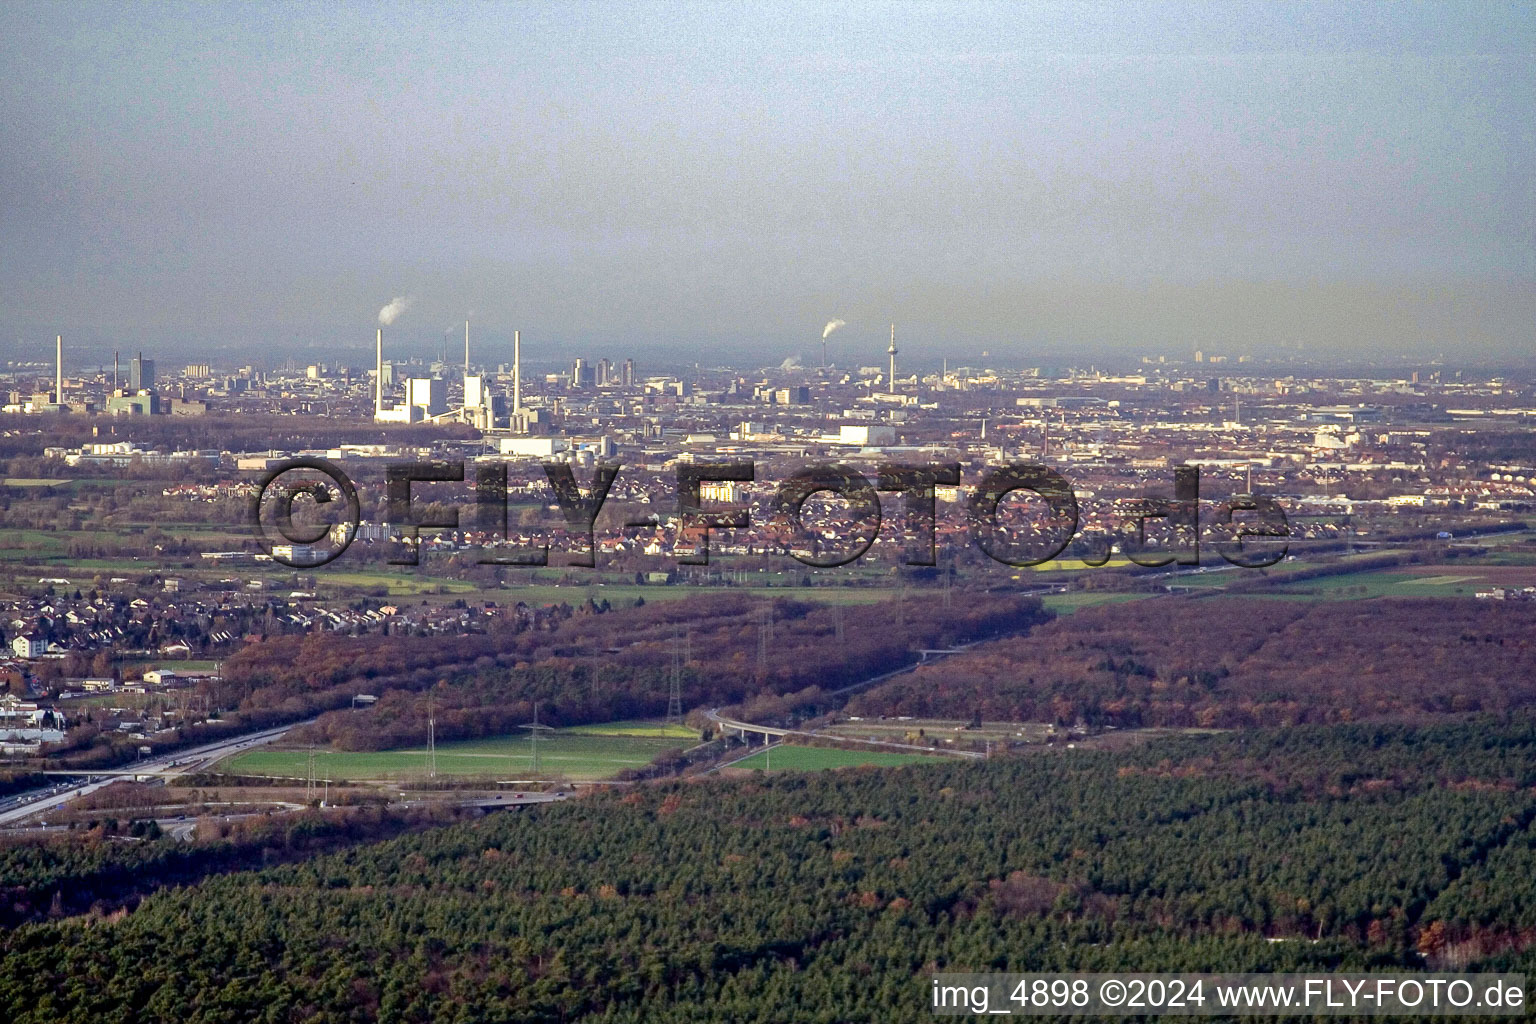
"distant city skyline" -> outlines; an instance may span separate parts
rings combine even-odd
[[[368,363],[377,308],[397,294],[416,298],[390,334],[400,356],[430,354],[445,326],[474,311],[489,363],[509,361],[512,329],[521,328],[529,364],[611,355],[642,362],[819,361],[822,325],[847,320],[828,345],[839,365],[881,365],[890,321],[897,322],[903,364],[1040,358],[1289,352],[1524,359],[1536,346],[1536,9],[1524,4],[951,6],[766,7],[531,5],[453,9],[406,5],[281,6],[15,3],[0,9],[0,48],[8,75],[0,99],[0,341],[10,360],[47,360],[57,332],[81,364],[142,348],[167,366],[240,348]]]
[[[1536,368],[1536,350],[1497,352],[1461,349],[1340,350],[1324,345],[1290,344],[1255,350],[1204,343],[1161,347],[1150,344],[1103,344],[1003,346],[965,340],[953,345],[923,344],[901,349],[901,370],[936,374],[942,367],[1011,370],[1035,367],[1126,372],[1139,366],[1175,368],[1226,376],[1313,369],[1321,373],[1374,367],[1389,375],[1411,369],[1441,367],[1499,372]],[[251,342],[183,341],[152,337],[147,345],[64,333],[64,372],[71,374],[110,370],[116,353],[126,380],[131,357],[140,352],[176,373],[186,364],[210,363],[217,370],[249,365],[268,370],[319,364],[371,373],[375,347],[346,342],[253,337]],[[674,338],[647,339],[624,335],[584,338],[525,338],[523,364],[527,372],[541,374],[568,371],[575,357],[589,361],[639,359],[646,373],[678,373],[692,367],[736,369],[741,372],[796,371],[815,376],[820,366],[820,344],[759,351],[748,345],[704,348]],[[440,359],[441,335],[392,328],[384,356],[386,362],[423,366],[442,364],[451,376],[463,361],[461,336]],[[827,369],[840,371],[885,367],[890,324],[875,338],[849,338],[828,349]],[[8,367],[54,368],[55,335],[0,342],[0,373]],[[513,359],[512,330],[480,332],[470,362],[478,368],[510,367]]]

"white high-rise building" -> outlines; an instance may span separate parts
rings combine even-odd
[[[446,382],[439,378],[409,378],[406,387],[406,405],[422,409],[426,416],[436,416],[447,412],[448,408],[447,401]]]
[[[485,385],[484,377],[479,375],[466,375],[464,379],[464,405],[468,408],[480,408],[489,404],[489,393]]]

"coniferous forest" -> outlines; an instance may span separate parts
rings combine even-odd
[[[913,1021],[927,1019],[924,980],[934,970],[1100,970],[1529,969],[1536,935],[1536,718],[1520,713],[1424,724],[1332,725],[1167,738],[1119,752],[1055,749],[1001,761],[645,785],[534,809],[513,811],[256,870],[237,870],[149,895],[131,913],[99,912],[19,925],[0,936],[0,1017],[8,1021]],[[7,884],[41,892],[102,868],[99,852],[13,854],[5,865]],[[144,873],[162,870],[151,855],[157,841],[138,847]]]

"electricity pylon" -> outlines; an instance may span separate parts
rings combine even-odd
[[[680,631],[674,637],[669,688],[669,695],[666,720],[669,724],[674,722],[681,724],[683,717],[681,690],[681,678],[683,661],[685,656],[682,649],[685,641]]]
[[[428,727],[427,750],[427,770],[429,778],[435,779],[437,772],[437,768],[435,744],[435,717],[432,698],[429,692],[428,699]]]

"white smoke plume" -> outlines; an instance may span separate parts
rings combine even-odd
[[[793,370],[802,368],[801,358],[797,355],[791,355],[780,364],[779,370]]]
[[[845,325],[846,321],[839,319],[834,319],[826,324],[822,337],[824,341],[832,333],[839,328]]]
[[[381,326],[389,326],[404,312],[409,308],[413,301],[411,296],[396,296],[379,311],[378,321]]]

